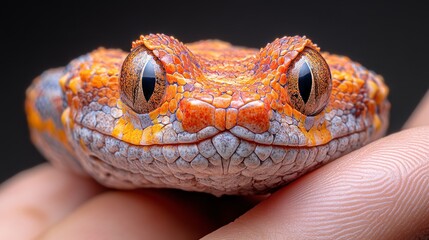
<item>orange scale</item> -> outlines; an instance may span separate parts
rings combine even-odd
[[[378,90],[379,89],[377,84],[372,81],[368,81],[367,84],[368,90],[369,90],[368,92],[369,98],[375,98],[376,93]]]
[[[111,76],[108,80],[108,85],[118,84],[118,76],[114,75],[116,76]]]
[[[273,88],[270,93],[270,95],[273,99],[278,100],[279,98],[279,94],[278,96],[277,90],[276,92]]]
[[[183,65],[177,64],[176,67],[178,73],[183,74],[184,70],[182,66]]]
[[[107,86],[107,85],[109,81],[109,77],[105,74],[103,74],[102,76],[101,74],[101,79],[100,79],[103,86]]]
[[[124,126],[123,131],[122,129],[123,138],[127,135],[134,130],[134,127],[132,123],[128,121],[127,121]]]
[[[153,42],[148,39],[144,38],[146,39],[143,39],[143,42],[145,46],[146,47],[151,50],[155,49],[157,46],[157,45],[153,43]]]
[[[118,70],[114,68],[110,68],[107,72],[108,76],[112,76],[117,74],[118,72]]]
[[[175,99],[178,103],[183,97],[183,94],[182,93],[178,93],[177,95],[176,93]]]
[[[353,81],[349,81],[346,83],[347,87],[347,93],[352,94],[354,91],[355,93],[355,87],[353,83]]]
[[[158,108],[156,109],[148,114],[152,121],[153,121],[158,118],[160,109]]]
[[[187,79],[184,78],[181,74],[177,73],[175,73],[174,76],[177,83],[177,84],[182,86],[186,84],[187,83]]]
[[[259,100],[262,97],[258,94],[253,92],[244,92],[246,93],[242,93],[242,95],[241,95],[244,102],[247,103],[251,101]]]
[[[168,102],[164,102],[161,106],[159,112],[160,115],[166,115],[168,111],[169,105],[169,103]]]
[[[218,88],[218,91],[221,92],[226,92],[227,91],[225,87],[223,86],[222,86]]]
[[[261,80],[261,83],[264,84],[257,87],[260,89],[264,86],[262,85],[268,86],[270,83],[270,81],[273,77],[271,74],[269,75],[265,78]]]
[[[88,69],[84,69],[86,70],[81,70],[79,73],[80,78],[85,81],[87,81],[90,77],[92,75],[92,71]]]
[[[226,112],[226,110],[224,109],[216,109],[215,112],[215,127],[220,130],[222,131],[225,130]]]
[[[184,120],[183,119],[183,114],[181,110],[179,109],[177,109],[176,114],[177,119],[180,121]]]
[[[169,107],[168,108],[170,112],[170,113],[174,113],[177,108],[177,101],[175,99],[171,99],[169,103]]]
[[[344,95],[343,101],[344,100],[346,102],[350,102],[351,100],[351,96],[349,95]]]
[[[174,64],[170,63],[167,63],[165,66],[165,71],[168,73],[172,74],[176,72],[176,68]]]
[[[379,104],[381,104],[385,99],[389,92],[389,89],[386,87],[382,87],[381,89],[380,87],[376,95],[375,101]]]
[[[166,78],[168,83],[170,84],[174,84],[176,81],[176,77],[174,75],[170,74],[166,74]]]
[[[140,143],[142,137],[143,131],[143,130],[138,129],[134,129],[132,133],[129,134],[129,139],[128,141],[132,144],[136,145]]]
[[[236,125],[237,124],[238,110],[234,108],[228,108],[226,111],[226,118],[225,127],[226,129],[230,129]]]
[[[367,102],[367,105],[368,111],[370,114],[374,114],[376,110],[376,105],[374,101],[371,100]]]
[[[287,69],[291,63],[292,62],[291,59],[285,57],[285,63],[283,64],[285,67]]]
[[[272,59],[268,56],[267,56],[265,57],[264,58],[261,62],[260,61],[261,65],[266,65],[270,64],[271,60]]]
[[[241,92],[247,92],[251,90],[246,86],[242,88],[241,87]]]
[[[185,55],[187,54],[181,54],[180,57],[181,61],[182,59],[182,64],[185,66],[189,66],[190,64],[190,62],[187,56]]]
[[[271,101],[270,107],[272,108],[270,109],[276,110],[277,110],[277,111],[282,109],[283,105],[281,104],[277,101]]]
[[[117,138],[121,138],[125,124],[128,122],[123,118],[119,118],[119,119],[116,123],[112,132],[112,136],[116,137]]]
[[[69,79],[69,75],[68,73],[66,74],[59,79],[59,83],[62,90],[65,91],[66,89],[66,85]]]
[[[148,144],[146,145],[159,144],[162,140],[162,131],[163,125],[161,124],[156,124],[145,128],[142,132],[142,134],[140,144]]]
[[[264,99],[263,98],[263,102],[268,106],[271,105],[272,100],[273,102],[273,96],[272,98],[271,94],[267,94],[269,95],[266,95]]]
[[[244,105],[244,101],[241,98],[240,94],[236,92],[235,92],[232,97],[230,107],[234,108],[238,108]]]
[[[163,98],[168,101],[174,98],[177,92],[177,85],[173,84],[171,85],[169,85],[166,90],[165,97]]]
[[[230,105],[232,98],[233,97],[227,94],[223,94],[223,95],[216,97],[213,100],[213,105],[218,108],[226,108]]]
[[[117,99],[115,98],[109,98],[108,102],[108,106],[113,107],[115,107],[117,102]]]
[[[342,100],[344,97],[344,93],[342,92],[337,92],[335,96],[336,96],[336,99]]]
[[[343,103],[341,101],[337,100],[335,100],[332,105],[333,105],[333,107],[338,109],[342,109],[342,107]]]
[[[265,93],[267,93],[271,91],[272,89],[273,88],[269,85],[265,85],[267,86],[263,86],[263,88],[261,90]]]
[[[173,58],[174,65],[175,64],[181,64],[182,62],[180,58],[174,55]]]
[[[267,72],[262,72],[260,76],[258,77],[261,79],[263,79],[267,77]]]
[[[159,59],[163,58],[166,54],[166,52],[161,49],[156,49],[154,50],[153,51],[154,55],[158,57]]]
[[[279,82],[281,85],[285,85],[287,80],[286,78],[286,74],[282,73],[284,74],[281,74]]]
[[[205,93],[206,94],[202,93],[193,94],[195,95],[193,96],[197,99],[208,103],[211,104],[213,103],[213,99],[214,99],[212,95]]]
[[[274,59],[277,59],[279,56],[279,51],[276,50],[272,55],[273,60]]]
[[[106,91],[106,94],[104,96],[108,98],[110,101],[110,97],[111,99],[113,97],[113,93],[110,91]]]
[[[288,94],[285,88],[280,88],[280,94],[279,98],[280,102],[284,104],[286,103],[288,98]]]
[[[192,93],[187,91],[185,92],[184,92],[183,96],[186,98],[188,98],[192,96]]]
[[[269,116],[266,108],[264,103],[260,101],[255,101],[241,107],[238,112],[237,124],[246,128],[250,130],[255,133],[261,133],[267,131],[269,127]]]
[[[290,51],[285,55],[285,62],[288,57],[289,61],[291,60],[289,59],[293,59],[298,55],[298,51],[294,50]]]
[[[270,67],[273,71],[274,70],[278,67],[277,61],[276,60],[273,60],[272,62],[271,60]]]
[[[356,87],[356,89],[360,89],[365,83],[365,81],[361,79],[357,78],[358,79],[355,79],[354,83]]]
[[[279,92],[281,91],[279,90],[283,87],[276,81],[272,81],[270,84],[271,88],[276,91]]]
[[[99,88],[101,89],[97,89],[99,90],[95,92],[99,97],[103,97],[107,95],[106,94],[107,89],[105,88]]]
[[[81,87],[81,83],[80,78],[76,77],[71,79],[68,85],[68,88],[74,93],[72,94],[77,94],[78,91]]]
[[[117,92],[118,89],[119,91],[119,85],[117,84],[113,84],[109,86],[108,87],[112,90],[113,90]]]
[[[173,48],[172,50],[169,46],[162,44],[161,43],[160,48],[161,48],[168,53],[168,57],[169,56],[174,53]]]
[[[210,94],[211,92],[211,95],[215,98],[221,95],[221,91],[220,93],[219,89],[216,88],[216,86],[212,86],[211,89]]]
[[[185,130],[192,133],[197,132],[204,128],[208,126],[213,126],[215,121],[215,108],[211,105],[207,103],[198,100],[192,99],[185,99],[180,102],[179,106],[179,110],[177,110],[177,114],[178,120],[182,122],[182,125]]]
[[[107,69],[103,67],[98,67],[95,72],[95,74],[101,75],[107,72]]]

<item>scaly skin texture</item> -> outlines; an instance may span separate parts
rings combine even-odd
[[[228,43],[215,40],[184,44],[169,36],[158,34],[143,36],[133,43],[133,49],[144,47],[159,61],[165,71],[165,91],[158,106],[148,113],[138,113],[122,101],[120,82],[121,66],[128,53],[118,50],[100,48],[71,62],[66,68],[48,70],[35,80],[27,91],[26,109],[32,138],[35,144],[48,159],[56,165],[84,174],[89,174],[106,186],[118,188],[161,187],[208,192],[216,195],[229,194],[252,194],[266,192],[288,183],[309,171],[329,162],[383,135],[388,125],[389,104],[386,99],[388,91],[382,78],[346,57],[321,53],[328,64],[332,80],[332,90],[322,111],[312,116],[307,116],[293,108],[287,89],[288,83],[287,70],[306,47],[318,51],[318,47],[307,38],[296,36],[277,39],[260,50],[232,46]]]

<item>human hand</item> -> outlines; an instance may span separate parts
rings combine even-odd
[[[56,169],[46,164],[24,171],[1,185],[0,192],[0,239],[195,239],[208,234],[205,239],[387,239],[409,239],[420,235],[429,235],[429,125],[429,108],[429,92],[405,126],[410,129],[388,136],[336,160],[302,177],[268,197],[227,197],[217,198],[204,194],[167,190],[155,190],[117,191],[105,189],[90,179],[84,179]],[[224,225],[237,217],[232,223]]]

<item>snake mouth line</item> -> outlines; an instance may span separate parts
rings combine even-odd
[[[170,143],[162,144],[164,143],[146,145],[136,144],[130,143],[120,138],[102,132],[96,129],[90,128],[78,123],[74,123],[81,128],[96,132],[100,134],[105,137],[113,138],[122,142],[130,146],[141,147],[166,146],[176,146],[183,145],[198,144],[202,142],[207,140],[216,138],[216,137],[221,135],[227,133],[240,141],[245,141],[251,144],[255,144],[257,146],[268,146],[285,148],[292,149],[309,149],[328,145],[331,141],[339,140],[351,137],[353,135],[358,135],[359,141],[365,144],[369,138],[367,134],[368,128],[361,129],[361,130],[345,134],[332,139],[325,143],[324,144],[308,146],[309,145],[286,145],[267,143],[263,143],[241,137],[235,134],[230,131],[225,131],[219,132],[211,136],[194,141],[184,142]],[[361,134],[365,134],[365,136],[361,136]]]
[[[81,164],[96,178],[110,186],[132,187],[141,186],[158,181],[165,186],[174,186],[169,184],[172,178],[184,184],[199,184],[205,189],[204,183],[215,181],[218,188],[228,186],[229,182],[249,182],[249,184],[263,184],[265,179],[279,179],[273,182],[279,183],[293,180],[318,166],[326,163],[362,146],[367,138],[367,134],[356,133],[348,134],[332,140],[324,145],[299,147],[272,145],[264,145],[257,143],[253,143],[235,137],[240,144],[227,143],[220,147],[216,144],[215,140],[207,141],[210,146],[205,145],[203,141],[197,143],[162,145],[134,145],[113,137],[88,128],[86,130],[78,129],[82,126],[77,126],[73,133],[74,139],[73,143],[82,157]]]

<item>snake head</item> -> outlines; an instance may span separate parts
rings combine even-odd
[[[166,187],[208,192],[215,194],[248,194],[265,192],[285,184],[310,171],[359,147],[384,134],[388,124],[389,103],[387,99],[388,91],[382,77],[345,57],[322,52],[309,38],[298,36],[278,38],[261,49],[238,47],[219,40],[208,40],[185,44],[173,37],[161,34],[153,34],[139,37],[132,45],[131,52],[101,48],[74,60],[54,78],[48,74],[29,89],[27,101],[30,123],[41,147],[47,149],[55,136],[44,138],[42,132],[51,128],[42,120],[61,115],[55,122],[63,124],[56,130],[63,146],[69,141],[68,151],[84,170],[104,185],[119,188],[154,187]],[[59,83],[54,92],[45,95],[44,99],[55,95],[55,102],[62,98],[61,106],[54,108],[59,114],[44,114],[43,110],[33,104],[40,96],[45,83],[52,83],[52,78]],[[48,157],[61,154],[44,154]],[[57,150],[50,148],[49,153]]]

